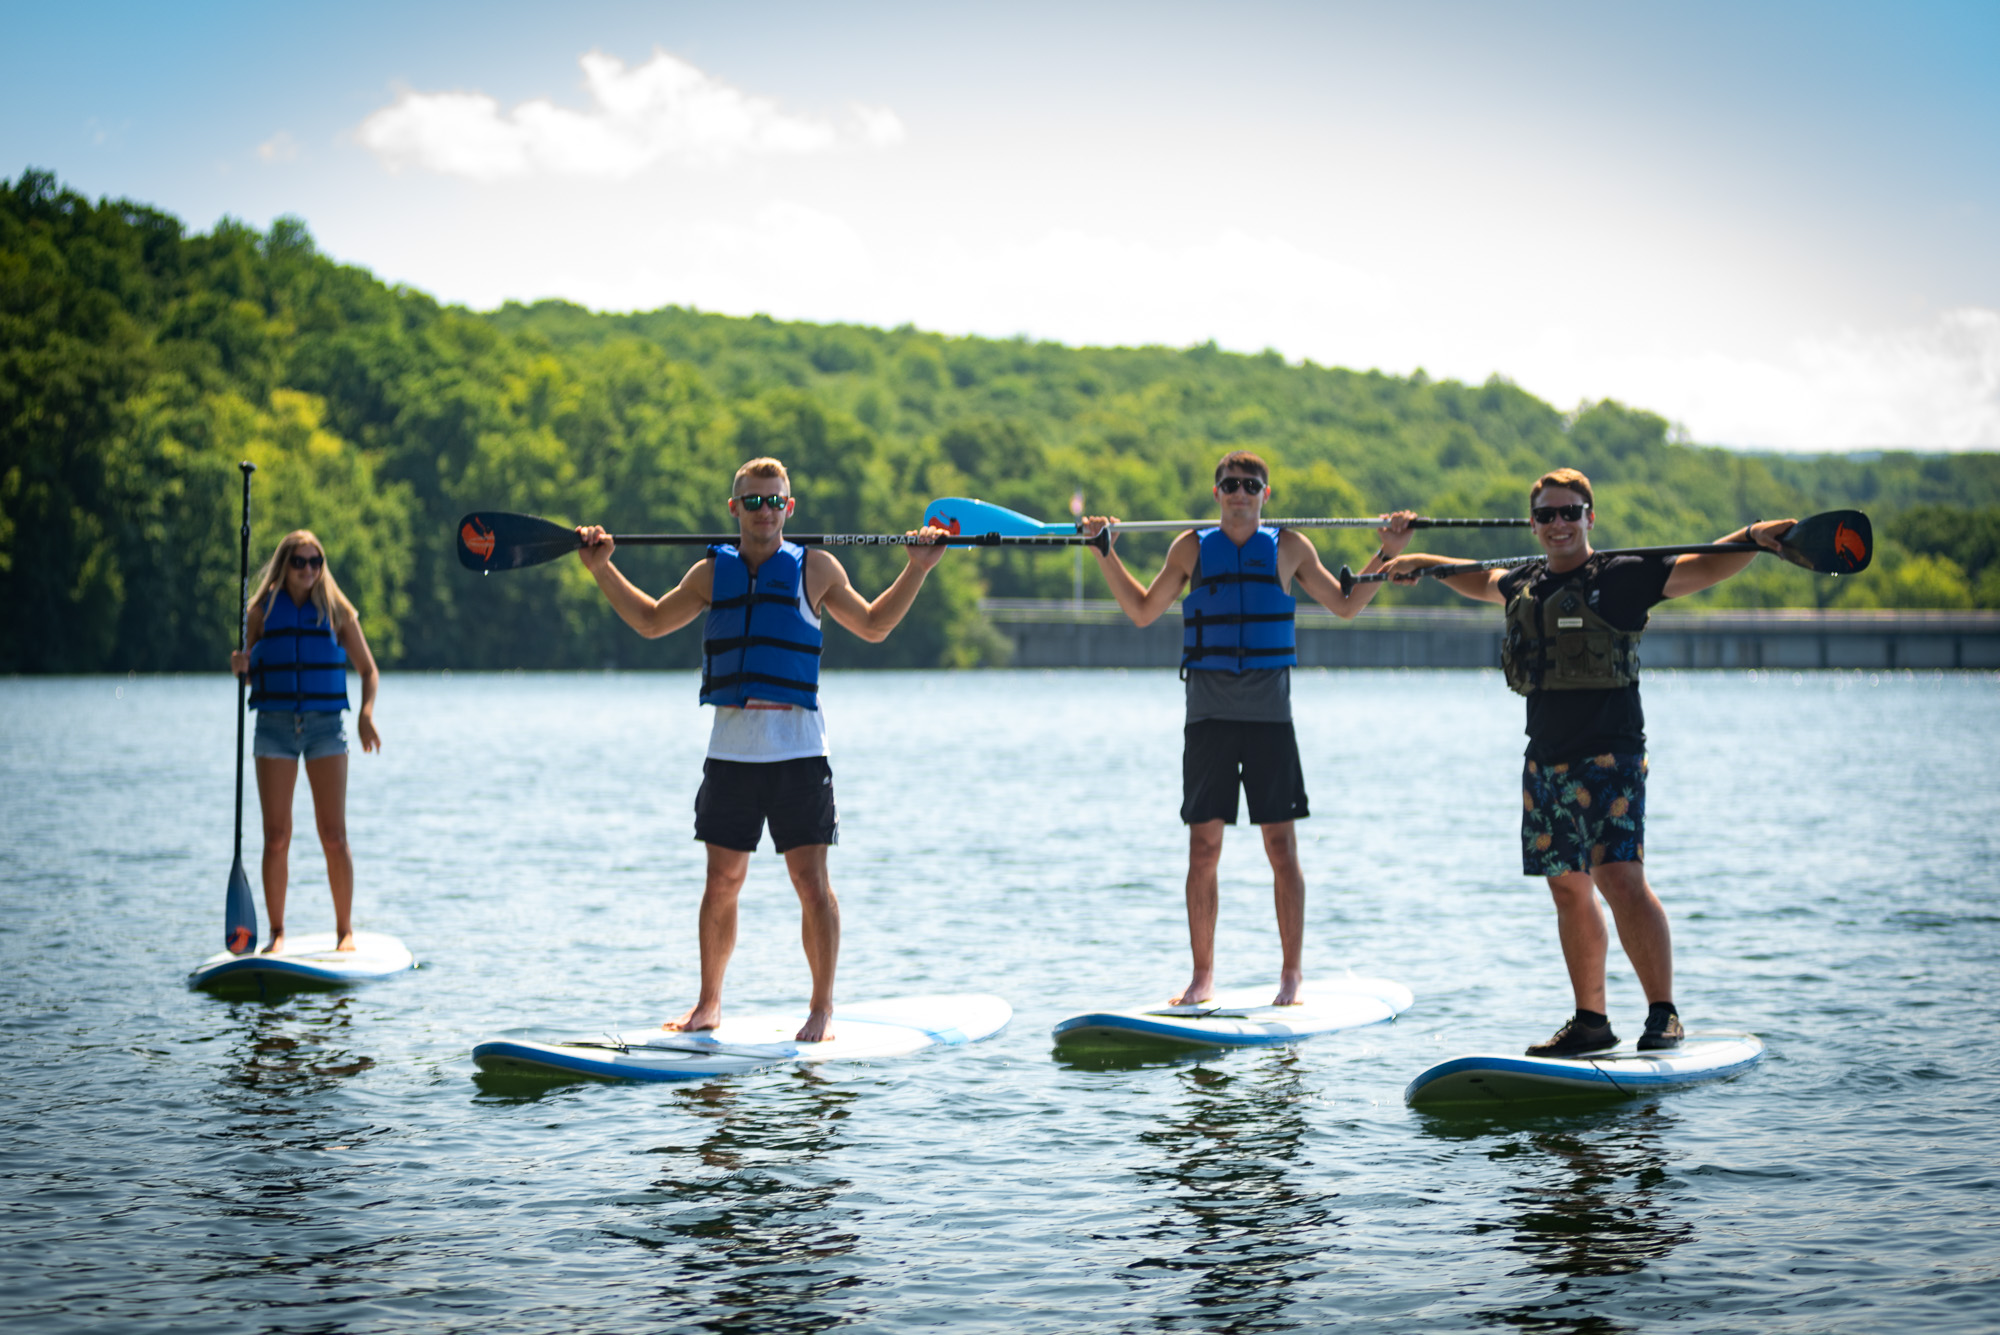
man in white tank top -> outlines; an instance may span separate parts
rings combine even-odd
[[[694,1008],[662,1027],[679,1031],[710,1030],[720,1023],[723,980],[735,944],[738,898],[766,821],[801,902],[806,956],[812,976],[810,1015],[795,1037],[803,1043],[832,1039],[833,990],[840,936],[839,908],[828,878],[828,850],[838,836],[825,726],[816,695],[821,614],[870,642],[881,642],[905,616],[944,546],[905,546],[908,563],[888,589],[872,602],[861,598],[838,559],[826,550],[785,544],[782,529],[795,504],[785,468],[777,459],[759,458],[744,464],[734,478],[729,504],[740,534],[734,548],[719,547],[694,565],[678,586],[658,599],[638,589],[611,564],[615,540],[600,526],[580,527],[581,559],[622,619],[647,639],[667,635],[706,615],[703,702],[716,708],[696,811],[696,838],[707,845],[707,875],[699,914],[700,988]]]

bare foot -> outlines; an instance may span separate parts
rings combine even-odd
[[[680,1019],[663,1022],[661,1029],[676,1032],[690,1032],[712,1030],[719,1026],[721,1016],[719,1003],[706,1005],[698,1004]]]
[[[260,953],[270,955],[282,954],[285,944],[285,934],[282,929],[275,931],[269,942]]]
[[[1212,975],[1197,972],[1193,977],[1189,985],[1178,995],[1170,998],[1168,1005],[1197,1005],[1213,999],[1213,984]]]
[[[336,951],[354,952],[357,948],[354,931],[350,930],[340,936],[336,946]]]
[[[824,1009],[815,1009],[809,1012],[808,1020],[795,1035],[795,1041],[804,1042],[818,1042],[829,1041],[835,1037],[831,1027],[833,1010],[829,1007]]]
[[[1282,973],[1278,990],[1271,1004],[1275,1006],[1288,1006],[1301,1004],[1297,998],[1303,982],[1302,974],[1295,972]]]

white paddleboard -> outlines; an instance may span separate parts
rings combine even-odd
[[[1052,1030],[1057,1043],[1164,1042],[1206,1047],[1242,1047],[1284,1044],[1325,1033],[1389,1021],[1413,1004],[1413,995],[1404,985],[1388,980],[1349,976],[1303,984],[1298,1005],[1279,1007],[1268,1004],[1276,991],[1275,984],[1226,992],[1197,1005],[1083,1013],[1060,1021]]]
[[[805,1011],[729,1016],[715,1030],[682,1033],[644,1026],[588,1038],[542,1042],[517,1039],[493,1039],[474,1046],[473,1059],[487,1073],[548,1078],[583,1076],[607,1079],[684,1080],[747,1072],[768,1066],[896,1057],[930,1047],[976,1042],[998,1033],[1012,1018],[1011,1006],[998,996],[972,994],[915,996],[836,1006],[832,1040],[802,1044],[793,1037],[807,1019]]]
[[[219,991],[257,993],[269,986],[297,989],[344,987],[388,977],[417,967],[414,956],[397,938],[381,933],[355,932],[356,950],[338,952],[333,932],[287,935],[284,951],[277,954],[252,953],[238,956],[223,952],[205,959],[188,978],[189,986]]]
[[[1415,1106],[1502,1104],[1584,1097],[1630,1097],[1735,1076],[1761,1061],[1765,1048],[1760,1038],[1746,1033],[1689,1034],[1678,1048],[1641,1053],[1631,1041],[1600,1053],[1570,1058],[1551,1058],[1489,1054],[1468,1055],[1443,1062],[1421,1073],[1405,1090],[1405,1102]]]

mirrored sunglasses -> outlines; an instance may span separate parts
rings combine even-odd
[[[1265,483],[1258,478],[1250,477],[1225,476],[1217,481],[1216,486],[1218,490],[1226,494],[1233,494],[1240,490],[1249,495],[1254,496],[1260,494],[1265,488]]]
[[[780,495],[753,495],[734,496],[735,501],[747,510],[754,512],[762,508],[783,510],[790,498]]]
[[[1559,506],[1537,506],[1532,508],[1531,515],[1533,522],[1537,524],[1548,524],[1560,519],[1567,522],[1576,522],[1582,519],[1588,507],[1581,504],[1568,504]]]

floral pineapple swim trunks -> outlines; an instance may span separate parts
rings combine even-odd
[[[1523,771],[1523,875],[1548,877],[1590,869],[1609,862],[1643,862],[1644,803],[1647,762],[1644,754],[1619,755],[1605,754],[1553,766],[1528,760]]]

